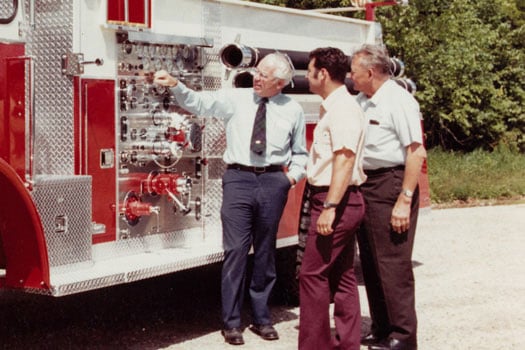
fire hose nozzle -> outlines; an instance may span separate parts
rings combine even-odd
[[[257,50],[247,46],[236,43],[225,45],[220,51],[219,58],[221,63],[225,66],[231,69],[240,68],[245,68],[254,67],[257,63],[259,59],[259,54]]]

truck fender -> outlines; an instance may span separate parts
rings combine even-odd
[[[48,257],[46,243],[43,228],[40,217],[34,202],[28,190],[13,168],[0,157],[0,268],[6,269],[5,278],[0,278],[0,286],[9,288],[46,290],[50,287]]]

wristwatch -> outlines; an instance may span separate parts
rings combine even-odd
[[[406,197],[411,198],[412,198],[413,194],[413,192],[407,189],[404,189],[402,192]]]
[[[325,202],[323,204],[323,209],[334,208],[335,208],[339,205],[337,203]]]

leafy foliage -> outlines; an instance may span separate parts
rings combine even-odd
[[[444,149],[468,151],[479,148],[492,150],[499,144],[504,143],[515,149],[525,150],[525,49],[525,0],[410,0],[410,6],[376,7],[376,18],[383,26],[384,41],[391,54],[403,60],[406,66],[406,75],[416,82],[418,89],[416,96],[421,105],[428,147],[440,146]],[[260,0],[264,3],[304,9],[351,6],[350,0]],[[363,17],[362,13],[345,13],[345,15]]]
[[[413,0],[408,7],[383,9],[389,21],[384,21],[385,41],[390,51],[405,61],[408,74],[412,75],[418,86],[417,96],[422,108],[427,142],[430,147],[439,145],[445,149],[468,150],[479,148],[493,149],[499,143],[506,142],[515,147],[524,147],[525,116],[524,112],[525,94],[523,83],[525,75],[523,44],[513,37],[525,28],[520,22],[521,13],[505,1],[439,0],[431,2],[423,0]]]

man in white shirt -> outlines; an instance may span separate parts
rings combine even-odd
[[[371,332],[361,340],[362,344],[367,345],[373,350],[417,350],[417,320],[415,308],[415,286],[411,260],[419,206],[418,179],[426,153],[423,145],[419,106],[417,102],[411,94],[390,79],[390,59],[385,48],[373,45],[365,45],[352,55],[351,76],[354,83],[354,88],[360,92],[356,99],[365,112],[367,125],[363,165],[368,180],[361,186],[366,205],[366,212],[362,227],[358,235],[359,251],[372,321]]]
[[[308,186],[310,193],[311,221],[306,240],[306,245],[299,276],[300,296],[299,350],[335,349],[346,350],[358,350],[360,346],[361,319],[357,283],[353,267],[355,236],[364,215],[364,202],[358,187],[366,180],[362,165],[364,134],[364,113],[355,100],[349,93],[344,83],[349,67],[348,57],[340,50],[335,48],[320,48],[311,52],[307,75],[310,90],[323,98],[320,119],[315,129],[307,169]],[[331,337],[329,310],[331,291],[334,296],[334,316],[337,335]]]
[[[222,315],[224,326],[222,332],[226,342],[235,345],[243,344],[241,312],[245,290],[246,271],[248,254],[252,245],[254,250],[254,267],[249,287],[252,309],[252,323],[251,330],[266,340],[278,340],[278,333],[273,327],[267,303],[276,279],[275,259],[276,237],[278,226],[287,198],[289,188],[304,177],[307,157],[304,114],[300,104],[280,92],[293,78],[293,68],[288,58],[281,53],[274,53],[266,56],[260,61],[255,71],[253,88],[223,89],[211,92],[196,92],[189,89],[165,71],[155,73],[155,83],[170,87],[171,92],[182,107],[196,115],[222,117],[225,124],[227,144],[223,159],[228,166],[222,178],[223,194],[221,217],[223,229],[223,243],[225,256],[222,273]],[[260,135],[255,124],[263,126],[262,139],[257,139]],[[262,123],[256,122],[256,115],[264,115]]]

